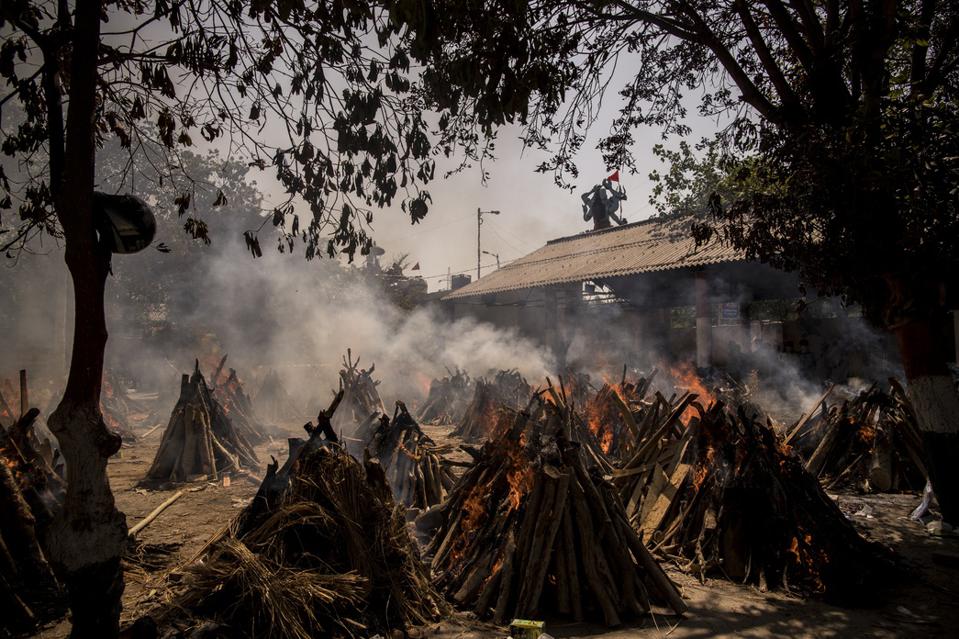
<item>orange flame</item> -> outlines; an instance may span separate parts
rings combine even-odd
[[[428,376],[416,370],[413,374],[414,380],[425,398],[428,396],[431,389],[432,381]]]
[[[704,384],[695,371],[691,363],[685,362],[670,368],[670,374],[673,378],[678,389],[685,390],[698,396],[697,401],[704,407],[708,407],[716,401],[716,397]],[[697,410],[690,405],[684,412],[680,419],[684,425],[688,425],[689,419],[697,414]]]

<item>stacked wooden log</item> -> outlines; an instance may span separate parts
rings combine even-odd
[[[850,487],[865,491],[888,492],[906,490],[915,491],[922,490],[927,476],[915,413],[905,391],[896,379],[890,379],[889,391],[885,392],[876,384],[852,397],[823,408],[816,416],[793,428],[791,441],[810,452],[806,458],[806,469],[821,480],[828,489]]]
[[[656,498],[646,498],[652,485],[660,487],[664,479],[676,473],[675,480],[679,481],[683,472],[689,468],[680,465],[680,458],[691,432],[686,429],[683,420],[689,420],[687,413],[697,399],[697,395],[687,392],[679,396],[666,397],[657,391],[652,402],[631,406],[629,410],[622,408],[622,414],[636,435],[632,443],[620,449],[620,455],[616,460],[616,469],[611,473],[621,495],[627,516],[634,527],[639,527],[640,522],[645,521],[651,509],[661,509],[663,504],[657,504]]]
[[[524,405],[531,392],[531,388],[524,378],[515,370],[500,370],[491,378],[481,378],[476,380],[472,399],[458,426],[451,434],[472,442],[483,440],[492,434],[503,409],[518,409]]]
[[[116,375],[108,370],[104,372],[101,390],[100,405],[104,423],[113,431],[120,435],[123,441],[127,443],[136,443],[137,437],[134,426],[134,421],[142,421],[149,418],[150,412],[129,397],[125,388]]]
[[[389,633],[440,619],[449,610],[441,597],[433,588],[406,526],[403,509],[395,505],[382,469],[374,459],[362,465],[335,443],[328,422],[333,410],[320,415],[325,424],[310,429],[310,440],[290,440],[290,456],[281,469],[273,462],[255,498],[224,533],[210,541],[195,564],[188,567],[182,580],[173,584],[172,606],[154,613],[162,625],[196,626],[202,619],[217,637],[228,628],[230,637],[301,638],[320,636],[369,636]]]
[[[546,615],[599,620],[613,627],[625,617],[645,615],[653,604],[666,604],[678,614],[687,609],[673,584],[654,560],[627,521],[614,487],[588,468],[580,446],[569,439],[575,419],[566,408],[540,399],[538,393],[522,412],[514,412],[508,428],[484,444],[473,467],[462,476],[444,505],[428,514],[435,522],[435,533],[428,548],[436,586],[458,605],[472,609],[478,615],[502,623],[515,618],[541,618]]]
[[[351,349],[348,349],[347,354],[343,359],[343,366],[339,373],[340,385],[344,392],[342,405],[333,417],[334,429],[362,445],[369,441],[381,415],[385,414],[386,410],[378,392],[379,381],[373,379],[375,364],[366,369],[359,368],[360,358],[353,360]]]
[[[16,478],[20,490],[39,526],[43,529],[50,522],[63,500],[66,487],[63,477],[62,460],[57,449],[46,439],[41,440],[36,431],[40,411],[33,407],[25,413],[10,427],[4,430],[0,428],[0,453]]]
[[[822,595],[833,600],[856,604],[871,599],[878,575],[888,568],[884,549],[863,539],[802,463],[777,436],[772,427],[716,401],[707,409],[694,402],[690,404],[699,415],[691,419],[681,435],[637,452],[644,459],[632,462],[631,468],[652,467],[642,491],[635,526],[651,548],[675,558],[686,569],[700,575],[713,574],[765,588],[784,588],[803,595]],[[621,474],[616,478],[624,494],[637,489],[636,475]]]
[[[6,428],[14,424],[17,420],[17,415],[8,402],[4,387],[0,387],[0,427]]]
[[[582,407],[582,415],[590,432],[594,435],[604,454],[614,459],[624,459],[628,457],[637,443],[639,424],[646,426],[647,417],[661,409],[664,402],[668,404],[667,400],[659,394],[652,402],[646,399],[656,375],[655,369],[648,377],[640,377],[634,382],[627,380],[625,367],[623,377],[619,382],[606,381],[598,391],[588,396]]]
[[[225,355],[220,366],[211,378],[211,390],[213,398],[218,402],[231,421],[236,431],[240,434],[251,444],[258,445],[268,440],[268,427],[258,418],[250,398],[246,393],[235,369],[230,368],[224,380],[220,373],[226,358]]]
[[[425,509],[442,502],[455,482],[455,477],[441,455],[441,449],[424,433],[403,402],[397,401],[392,419],[384,415],[377,421],[366,448],[369,454],[378,461],[385,471],[396,501],[412,508]]]
[[[567,437],[581,448],[584,461],[589,469],[596,469],[601,475],[607,475],[614,470],[613,461],[603,449],[602,442],[593,431],[585,415],[576,411],[575,397],[585,398],[589,396],[587,392],[577,392],[575,385],[571,385],[567,379],[560,376],[557,387],[548,376],[545,389],[537,392],[544,400],[552,404],[559,412],[571,416]],[[505,408],[501,413],[501,419],[494,431],[494,438],[511,427],[515,412]]]
[[[7,429],[0,427],[0,540],[0,611],[0,635],[5,636],[9,633],[31,633],[39,624],[61,617],[66,609],[66,597],[46,557],[41,541],[54,513],[63,502],[63,483],[34,444],[31,428],[39,412],[36,408],[29,410]]]
[[[152,465],[142,483],[146,485],[154,485],[190,481],[196,479],[215,479],[225,473],[239,472],[245,470],[256,471],[260,466],[251,444],[235,428],[224,410],[213,396],[200,370],[197,362],[193,375],[182,375],[180,396],[174,408]]]
[[[275,369],[271,369],[263,379],[259,389],[255,396],[254,401],[259,415],[264,419],[272,423],[279,423],[296,422],[302,419],[303,415],[292,398],[287,392],[280,376]]]
[[[432,380],[427,398],[419,410],[418,419],[419,423],[451,425],[458,418],[465,414],[473,392],[473,382],[467,373],[457,368],[452,371],[447,369],[448,376]]]

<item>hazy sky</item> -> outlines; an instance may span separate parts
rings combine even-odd
[[[496,161],[484,164],[490,178],[484,185],[477,166],[445,179],[441,176],[454,165],[438,162],[437,179],[428,186],[433,200],[428,217],[417,225],[412,225],[398,205],[388,209],[374,210],[374,239],[387,253],[386,258],[408,252],[410,265],[420,262],[422,276],[427,277],[431,292],[447,286],[446,272],[465,272],[476,278],[476,208],[499,210],[501,215],[485,215],[482,230],[482,249],[499,255],[502,264],[527,254],[554,238],[578,233],[591,227],[592,223],[583,221],[580,195],[593,187],[610,173],[596,147],[598,140],[608,132],[620,104],[617,91],[630,75],[629,65],[621,63],[595,123],[576,159],[580,176],[572,193],[555,185],[552,174],[536,173],[535,168],[548,157],[544,152],[523,149],[517,126],[503,128],[498,132]],[[629,195],[621,210],[629,222],[645,219],[655,213],[648,200],[652,185],[647,175],[663,165],[651,153],[652,146],[662,141],[660,130],[647,129],[637,132],[635,152],[639,172],[633,176],[621,170],[621,184]],[[717,130],[717,122],[695,116],[695,102],[688,101],[693,142]],[[495,258],[484,254],[482,260],[484,275],[495,267]],[[272,183],[269,174],[256,176],[261,187]]]

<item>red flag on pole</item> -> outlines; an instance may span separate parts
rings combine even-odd
[[[619,174],[619,170],[615,170],[611,175],[609,175],[607,179],[610,181],[613,181],[618,183],[620,181]]]

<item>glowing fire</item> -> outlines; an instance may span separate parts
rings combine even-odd
[[[685,390],[698,396],[697,401],[703,406],[707,408],[716,401],[716,397],[703,383],[690,363],[685,362],[670,369],[670,373],[676,383],[677,387]],[[684,412],[680,419],[684,425],[688,424],[690,418],[696,415],[697,411],[694,407],[690,406]]]
[[[583,415],[589,430],[596,438],[603,452],[607,454],[611,452],[615,441],[616,427],[622,419],[619,408],[613,400],[613,394],[619,397],[623,404],[629,406],[629,402],[618,382],[614,382],[607,380],[605,384],[585,405]]]
[[[486,511],[485,507],[486,497],[483,485],[476,485],[466,500],[464,500],[463,508],[466,513],[463,518],[462,529],[467,534],[477,529],[483,521]]]
[[[700,465],[695,469],[693,477],[693,487],[698,491],[702,486],[709,474],[715,458],[716,450],[711,445],[706,448],[704,457]]]
[[[423,397],[428,397],[430,390],[432,381],[428,376],[418,371],[414,371],[414,381],[422,393]]]
[[[508,499],[510,506],[507,514],[511,513],[519,508],[525,495],[529,492],[532,484],[533,476],[532,470],[527,466],[515,467],[507,473],[507,478],[510,488]]]

